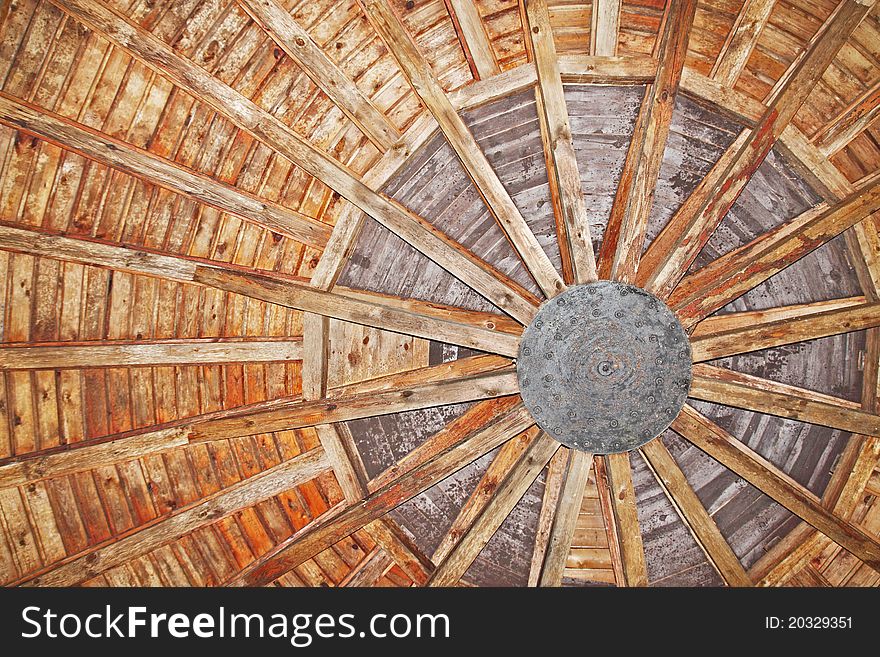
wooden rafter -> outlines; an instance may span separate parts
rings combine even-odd
[[[476,80],[485,80],[499,74],[501,71],[484,25],[474,0],[445,0],[448,12],[454,24],[473,75]]]
[[[599,504],[609,550],[612,569],[616,586],[627,586],[626,575],[624,571],[620,541],[620,534],[612,498],[613,494],[605,458],[601,455],[596,455],[593,459],[594,474]]]
[[[617,56],[617,51],[619,30],[620,24],[621,0],[597,0],[593,5],[591,20],[590,43],[590,54],[596,56]]]
[[[386,0],[361,0],[361,4],[368,18],[398,63],[401,70],[418,96],[438,123],[441,130],[491,213],[545,295],[553,296],[566,287],[558,273],[495,172],[462,118],[458,114],[397,16]]]
[[[669,297],[668,302],[682,320],[685,326],[689,327],[802,258],[838,235],[880,210],[880,180],[868,188],[857,191],[831,207],[822,204],[771,230],[743,246],[730,252],[683,279]]]
[[[392,306],[370,302],[330,292],[324,292],[312,287],[279,282],[270,278],[220,271],[214,268],[202,267],[196,269],[194,278],[195,282],[312,313],[418,337],[442,340],[449,343],[513,357],[517,356],[519,341],[517,336],[488,329],[482,326],[463,323],[454,320],[466,317],[452,311],[444,319],[436,315],[418,314],[396,309]]]
[[[538,585],[541,571],[549,544],[552,529],[564,483],[567,470],[569,455],[569,449],[559,449],[548,464],[545,480],[544,494],[542,498],[534,547],[531,560],[528,581],[528,586],[533,587]]]
[[[296,61],[307,75],[362,132],[382,151],[390,150],[400,139],[400,134],[393,124],[357,86],[324,52],[303,27],[299,25],[277,0],[237,0],[239,4],[285,53]]]
[[[651,56],[641,55],[613,56],[595,56],[572,54],[560,54],[558,58],[561,77],[564,83],[573,84],[606,84],[627,85],[644,84],[653,81],[656,76],[658,64],[657,60]]]
[[[798,387],[778,383],[764,379],[701,363],[695,366],[689,397],[724,405],[797,420],[861,434],[880,436],[880,416],[861,409],[860,404]]]
[[[857,136],[870,127],[880,114],[880,80],[855,100],[824,126],[812,137],[812,141],[826,157],[831,157],[846,146]]]
[[[688,269],[790,122],[837,53],[873,5],[873,1],[843,0],[804,55],[785,77],[754,129],[744,131],[674,215],[644,254],[638,278],[638,285],[666,298]]]
[[[336,399],[348,399],[342,406],[355,400],[381,399],[397,391],[404,397],[410,389],[446,385],[448,381],[471,381],[480,372],[490,374],[504,364],[504,360],[491,357],[477,357],[349,385],[332,391],[330,400],[303,402],[295,398],[285,398],[192,417],[171,424],[82,440],[74,443],[0,459],[0,486],[21,485],[39,480],[82,471],[180,447],[202,439],[220,439],[223,433],[228,436],[240,431],[242,435],[276,430],[289,422],[282,417],[289,411],[307,426],[318,424],[326,411],[321,407],[332,406]],[[467,398],[480,393],[472,391],[464,393]],[[376,406],[381,410],[385,402],[379,401]],[[359,413],[349,406],[348,412]]]
[[[696,0],[671,0],[667,5],[655,52],[659,61],[656,77],[646,88],[618,186],[599,256],[599,274],[601,278],[634,282],[643,250],[657,182],[669,133],[679,85],[687,54],[687,48],[696,10]]]
[[[727,37],[710,73],[711,78],[722,85],[733,88],[746,65],[751,54],[754,49],[775,5],[775,0],[746,0],[737,16],[736,20]]]
[[[565,566],[570,551],[587,480],[592,463],[592,455],[578,450],[569,450],[568,466],[550,534],[538,583],[543,587],[557,587],[561,585]]]
[[[330,236],[330,227],[310,217],[249,193],[122,141],[67,118],[0,92],[0,122],[30,134],[105,165],[199,202],[240,217],[251,223],[282,234],[309,245],[323,247]]]
[[[546,0],[522,0],[524,28],[528,36],[526,43],[535,65],[538,85],[536,95],[540,125],[556,219],[558,240],[565,270],[572,281],[580,284],[594,282],[597,278],[596,265],[582,185],[574,148],[568,114]]]
[[[610,454],[605,457],[611,494],[611,498],[615,516],[622,562],[626,585],[635,587],[647,585],[648,581],[644,549],[638,517],[629,454]]]
[[[135,25],[114,10],[94,0],[54,0],[59,7],[109,39],[113,43],[192,95],[202,100],[241,129],[251,134],[355,205],[506,312],[524,323],[528,323],[535,312],[534,306],[517,291],[494,276],[488,266],[421,218],[387,197],[372,190],[340,164],[298,135],[284,123],[174,50],[149,32]]]
[[[338,586],[355,588],[362,587],[372,587],[394,563],[392,559],[385,550],[377,546],[366,555],[361,562],[357,564],[343,580],[339,582]]]
[[[73,586],[93,578],[107,570],[136,558],[197,529],[310,481],[330,468],[322,449],[316,448],[233,485],[190,505],[175,510],[141,526],[72,555],[53,565],[29,574],[22,582],[30,586]]]
[[[461,578],[550,460],[560,447],[558,442],[543,432],[532,437],[530,443],[506,474],[473,522],[457,541],[444,559],[438,564],[437,569],[428,583],[429,586],[451,586]]]
[[[298,338],[282,339],[244,339],[240,340],[218,339],[163,340],[146,342],[112,341],[41,343],[31,343],[26,346],[8,345],[0,346],[0,370],[77,369],[96,367],[163,366],[175,365],[221,363],[302,361],[302,341]]]
[[[417,584],[424,585],[435,568],[433,562],[417,548],[411,540],[395,521],[387,515],[364,526],[364,531],[380,545],[406,574]]]
[[[459,433],[434,454],[416,467],[397,477],[358,504],[334,509],[324,520],[311,523],[238,574],[229,584],[243,586],[251,586],[269,583],[334,543],[395,508],[526,429],[534,423],[531,417],[521,406],[516,406],[501,417],[475,430],[466,423],[460,426],[468,428],[466,432]]]
[[[752,586],[752,581],[698,497],[672,455],[661,439],[657,438],[641,447],[641,452],[662,488],[693,534],[696,540],[721,576],[729,586]]]
[[[880,543],[861,529],[825,508],[817,497],[766,460],[691,407],[686,405],[672,425],[674,430],[717,461],[744,479],[875,569],[880,569]]]
[[[692,339],[691,344],[693,362],[701,362],[754,351],[880,326],[880,303],[866,303],[858,306],[801,315],[795,318],[770,322],[751,327],[745,327]]]

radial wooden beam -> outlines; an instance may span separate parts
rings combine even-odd
[[[490,424],[475,430],[466,423],[460,425],[470,430],[458,434],[427,460],[393,480],[356,505],[337,508],[322,521],[313,522],[247,567],[228,584],[240,586],[253,586],[267,584],[343,538],[415,496],[528,428],[534,422],[522,406],[518,405]]]
[[[454,320],[466,318],[467,314],[449,313],[445,318],[399,310],[389,305],[349,297],[331,292],[324,292],[312,287],[280,282],[267,277],[226,272],[206,267],[198,267],[194,277],[195,282],[312,313],[418,337],[438,340],[483,351],[514,357],[518,354],[519,340],[518,336],[488,329],[482,326],[459,322]]]
[[[330,227],[315,219],[244,191],[117,139],[75,121],[0,92],[0,122],[110,167],[204,204],[235,215],[251,223],[319,248],[325,246],[330,234]]]
[[[550,538],[568,466],[569,449],[559,449],[548,465],[535,539],[527,585],[533,587],[538,585]]]
[[[777,321],[751,327],[738,328],[721,333],[691,339],[692,356],[693,362],[701,362],[754,351],[880,326],[880,303],[867,303],[859,306],[802,315],[796,318]]]
[[[554,43],[546,0],[522,0],[524,29],[528,36],[527,47],[534,61],[538,79],[537,98],[538,112],[557,224],[557,234],[564,266],[575,283],[588,283],[597,280],[596,265],[580,174],[577,163],[557,55]]]
[[[478,519],[492,499],[499,486],[510,474],[537,438],[539,430],[536,426],[510,440],[501,447],[479,481],[476,487],[458,513],[452,524],[446,532],[432,555],[432,560],[439,564],[445,560]]]
[[[880,436],[880,416],[861,409],[860,404],[805,389],[787,385],[717,367],[713,367],[704,363],[695,365],[689,397],[724,405],[797,420],[838,429],[853,433]]]
[[[668,297],[668,303],[679,316],[685,326],[689,327],[784,269],[880,209],[880,180],[868,188],[857,191],[831,207],[822,204],[767,232],[747,244],[732,251],[684,278]]]
[[[634,282],[643,250],[657,181],[662,163],[679,85],[687,54],[687,48],[696,10],[697,0],[671,0],[667,5],[655,51],[659,62],[656,76],[652,84],[646,87],[638,117],[636,122],[599,255],[599,274],[601,278],[630,282]]]
[[[502,73],[480,15],[474,0],[445,0],[447,9],[452,20],[473,75],[476,80],[485,80]]]
[[[560,446],[559,442],[540,431],[532,440],[516,462],[501,481],[483,508],[444,559],[439,563],[435,572],[428,582],[429,586],[452,586],[462,577],[528,489],[534,482]]]
[[[719,334],[731,330],[757,326],[778,321],[792,319],[825,311],[849,308],[865,304],[867,299],[863,296],[850,297],[803,304],[795,304],[760,310],[746,311],[712,315],[695,325],[691,336],[698,337]]]
[[[294,59],[309,77],[360,130],[383,152],[391,148],[400,140],[401,135],[392,123],[340,68],[336,65],[312,39],[308,32],[300,26],[277,0],[237,0],[238,3],[287,55]]]
[[[223,430],[227,433],[238,431],[262,433],[287,423],[282,416],[291,410],[302,422],[314,424],[322,419],[322,407],[333,406],[334,400],[305,402],[289,397],[187,418],[174,423],[99,437],[0,459],[0,487],[20,485],[39,480],[91,469],[186,445],[195,440],[207,438],[214,431],[214,439],[219,439]],[[354,400],[367,400],[376,394],[380,399],[397,391],[405,397],[409,390],[430,388],[434,385],[445,385],[450,381],[463,381],[466,389],[478,373],[489,374],[504,367],[504,360],[491,357],[477,357],[349,385],[330,392],[333,399],[343,399],[343,409]],[[332,422],[333,410],[326,413]],[[242,422],[253,426],[241,429]],[[377,401],[380,411],[385,403]],[[505,403],[502,399],[499,403],[504,408]]]
[[[824,156],[831,157],[848,145],[853,139],[873,124],[880,114],[880,80],[850,104],[817,132],[812,139]]]
[[[554,519],[539,581],[539,587],[556,587],[561,586],[564,568],[570,551],[580,509],[589,472],[592,465],[592,455],[578,450],[569,450],[568,466],[559,500],[559,505]]]
[[[565,287],[561,278],[490,164],[464,121],[457,113],[440,85],[435,78],[428,62],[424,59],[397,16],[386,0],[359,0],[368,18],[396,60],[402,72],[434,118],[491,213],[545,295],[554,296]]]
[[[132,560],[187,534],[311,480],[330,468],[322,449],[316,448],[191,504],[174,510],[168,514],[69,556],[59,562],[30,574],[17,583],[32,586],[74,586],[97,576],[109,569]]]
[[[627,586],[638,587],[648,585],[647,573],[644,549],[638,517],[629,456],[628,452],[621,454],[610,454],[605,457],[615,515],[624,574]]]
[[[596,0],[593,5],[591,20],[590,45],[590,54],[594,56],[616,56],[620,22],[621,0]]]
[[[640,286],[664,297],[668,295],[688,269],[799,109],[826,69],[862,19],[872,8],[875,0],[843,0],[806,53],[787,75],[753,130],[746,130],[712,169],[651,244],[643,257],[638,279]]]
[[[366,555],[349,573],[344,579],[339,582],[338,586],[354,588],[374,586],[376,583],[394,563],[393,559],[389,556],[385,550],[377,546]]]
[[[867,535],[864,531],[825,508],[817,497],[766,460],[691,407],[686,405],[672,425],[673,429],[700,449],[846,549],[876,570],[880,568],[880,544],[877,539]]]
[[[59,7],[103,36],[188,93],[208,104],[222,116],[270,147],[369,215],[500,308],[527,325],[535,313],[534,306],[518,291],[498,279],[487,265],[421,218],[387,197],[372,190],[339,163],[298,135],[288,126],[189,60],[180,56],[168,45],[115,11],[94,0],[53,0]]]
[[[681,469],[660,438],[643,445],[640,451],[666,494],[692,532],[697,541],[718,572],[729,586],[743,587],[752,585],[752,581],[696,494]]]
[[[627,585],[623,564],[619,530],[613,502],[613,493],[605,457],[597,454],[593,459],[594,475],[601,514],[604,526],[615,584],[622,587]]]
[[[26,346],[6,345],[0,346],[0,370],[75,369],[98,367],[158,366],[218,363],[302,361],[302,342],[300,338],[271,340],[260,339],[226,340],[203,339],[183,340],[160,340],[148,342],[106,341],[58,343],[31,343]]]
[[[711,78],[722,85],[733,88],[745,67],[750,56],[753,51],[775,5],[775,0],[746,0],[737,16],[735,23],[731,29],[710,73]]]

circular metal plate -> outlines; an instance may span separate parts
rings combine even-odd
[[[518,378],[524,403],[542,429],[565,445],[594,454],[626,452],[638,448],[664,431],[679,412],[687,397],[691,381],[691,354],[689,340],[679,321],[663,302],[641,289],[631,285],[608,281],[575,286],[543,304],[522,337],[517,364]]]

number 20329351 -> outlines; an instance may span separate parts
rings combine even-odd
[[[785,617],[771,616],[765,616],[765,629],[802,629],[806,630],[813,629],[825,630],[844,629],[852,629],[852,617],[844,616],[789,616]]]

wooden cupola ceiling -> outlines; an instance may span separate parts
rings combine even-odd
[[[877,586],[880,582],[880,120],[880,9],[868,0],[8,0],[0,6],[0,582],[6,585],[555,586]]]

